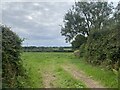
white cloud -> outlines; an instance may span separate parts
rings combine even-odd
[[[32,20],[33,19],[32,16],[26,16],[27,19]]]
[[[34,6],[39,6],[39,3],[33,3]]]
[[[45,11],[49,11],[49,9],[48,8],[44,8]]]

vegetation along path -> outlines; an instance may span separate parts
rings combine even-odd
[[[98,83],[98,82],[92,79],[88,76],[86,76],[84,72],[81,70],[77,70],[74,65],[66,65],[62,66],[63,68],[77,79],[80,80],[85,83],[88,88],[106,88],[102,86]]]
[[[26,68],[29,75],[29,79],[27,80],[28,84],[26,87],[41,88],[98,88],[113,87],[113,88],[117,87],[117,77],[110,71],[105,70],[100,68],[101,67],[92,66],[85,62],[84,59],[78,59],[71,53],[64,53],[50,52],[46,53],[34,52],[26,52],[28,53],[23,53],[22,57],[23,59],[24,67]]]

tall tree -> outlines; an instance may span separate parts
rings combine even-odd
[[[118,4],[116,8],[115,9],[115,15],[114,13],[115,20],[115,24],[116,22],[119,27],[120,23],[120,2],[118,2]]]
[[[108,4],[107,2],[76,2],[74,6],[67,12],[64,18],[64,24],[61,28],[61,34],[66,37],[66,41],[68,42],[72,41],[72,40],[76,35],[81,34],[85,36],[88,36],[91,30],[95,29],[99,30],[103,28],[106,24],[107,26],[107,21],[108,21],[112,12],[112,4]]]

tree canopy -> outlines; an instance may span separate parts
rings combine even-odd
[[[75,5],[71,7],[73,8],[69,10],[68,11],[65,16],[64,19],[64,24],[61,28],[61,34],[66,37],[66,42],[71,42],[74,37],[79,34],[81,34],[85,36],[89,36],[89,34],[91,30],[96,30],[94,29],[101,30],[104,26],[104,29],[106,25],[107,26],[109,20],[111,15],[112,15],[112,7],[113,9],[112,3],[104,2],[75,2]]]
[[[102,65],[107,67],[105,68],[119,70],[120,64],[119,66],[120,54],[120,1],[116,7],[114,7],[112,3],[104,2],[75,2],[75,4],[66,14],[64,18],[64,24],[61,28],[61,34],[66,37],[66,41],[71,43],[73,48],[75,49],[79,49],[80,53],[79,53],[82,58],[83,56],[86,60],[88,62],[95,65]]]

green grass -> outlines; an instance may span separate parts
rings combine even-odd
[[[29,77],[30,77],[28,81],[29,87],[38,88],[44,88],[43,81],[44,79],[42,77],[42,73],[44,73],[46,71],[50,71],[56,76],[56,80],[51,83],[51,87],[58,88],[58,87],[65,88],[78,88],[82,87],[81,88],[85,87],[85,86],[82,82],[75,79],[69,74],[63,70],[60,66],[62,64],[66,62],[66,57],[67,57],[69,53],[34,53],[28,52],[30,53],[23,53],[22,57],[23,59],[24,66],[27,70]]]
[[[40,68],[38,61],[37,63],[37,59],[39,59],[39,57],[35,57],[37,56],[31,53],[24,53],[22,56],[24,66],[27,72],[28,77],[29,77],[27,81],[28,84],[26,85],[29,85],[24,87],[38,88],[43,87],[42,79],[41,74],[39,71],[39,67]]]
[[[85,88],[86,86],[80,81],[75,79],[68,73],[62,68],[60,68],[60,67],[56,69],[57,80],[55,82],[57,87],[62,88]]]
[[[44,84],[43,83],[44,79],[43,79],[42,75],[46,69],[46,71],[51,71],[55,76],[56,78],[52,83],[51,85],[54,87],[67,88],[81,88],[86,87],[83,82],[80,81],[75,79],[68,73],[62,68],[61,67],[62,64],[66,65],[69,64],[74,64],[79,70],[83,70],[87,75],[92,76],[92,78],[96,80],[101,82],[101,84],[107,87],[111,87],[113,88],[117,87],[118,83],[117,82],[117,78],[115,74],[111,71],[103,69],[99,67],[93,66],[85,62],[83,58],[79,59],[75,58],[73,54],[71,53],[64,53],[58,52],[60,53],[54,52],[42,53],[38,52],[27,52],[22,54],[22,58],[23,60],[24,66],[27,70],[28,76],[31,77],[27,80],[28,86],[25,87],[42,88],[44,88]]]
[[[112,72],[113,71],[107,70],[98,66],[94,66],[90,64],[89,64],[86,62],[85,61],[83,58],[79,59],[74,59],[74,56],[73,59],[70,59],[70,62],[74,64],[79,68],[77,69],[83,70],[87,75],[93,77],[91,78],[100,82],[100,83],[106,87],[111,88],[118,88],[118,77]]]

